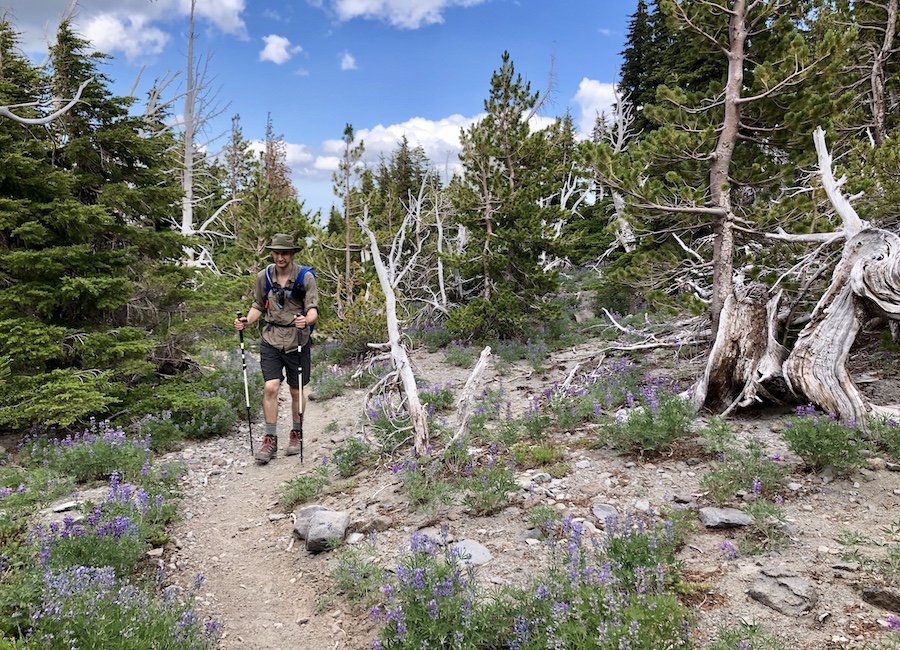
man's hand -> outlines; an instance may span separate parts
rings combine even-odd
[[[248,322],[247,318],[243,316],[240,316],[235,319],[234,324],[235,329],[239,331],[243,330],[247,326]]]
[[[305,315],[301,314],[297,314],[295,318],[295,327],[299,329],[305,329],[308,325],[308,321]]]

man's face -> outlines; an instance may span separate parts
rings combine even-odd
[[[288,251],[272,251],[273,261],[278,269],[284,269],[289,267],[294,256],[294,252]]]

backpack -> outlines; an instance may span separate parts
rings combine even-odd
[[[305,313],[305,291],[304,280],[307,273],[311,273],[315,277],[316,275],[314,269],[308,266],[301,266],[290,293],[291,298],[303,304]],[[265,278],[264,295],[267,296],[275,283],[272,281],[272,271],[275,265],[270,263],[265,270]],[[315,326],[310,324],[310,333],[314,332]]]

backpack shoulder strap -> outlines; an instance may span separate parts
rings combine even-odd
[[[273,264],[268,264],[265,270],[265,281],[264,292],[266,296],[267,296],[271,289],[273,284],[271,276],[271,272],[274,266]]]

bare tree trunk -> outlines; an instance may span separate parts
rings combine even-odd
[[[720,324],[720,315],[726,300],[732,292],[733,258],[734,252],[734,217],[731,204],[729,171],[732,158],[737,141],[740,124],[740,104],[747,32],[746,21],[746,0],[735,0],[730,11],[729,34],[728,67],[724,103],[724,118],[710,168],[710,189],[713,206],[722,209],[722,216],[717,224],[717,234],[714,245],[713,274],[713,291],[711,299],[711,313],[712,329],[714,337]]]
[[[613,191],[612,194],[614,207],[616,214],[616,239],[626,253],[634,250],[636,238],[632,227],[625,216],[625,202],[623,196],[618,191]]]
[[[368,215],[366,209],[358,222],[363,232],[368,236],[374,264],[385,299],[385,308],[391,357],[395,368],[401,380],[407,403],[407,407],[414,432],[414,447],[417,455],[425,455],[429,440],[429,435],[427,415],[420,400],[416,382],[406,348],[401,338],[400,328],[396,308],[396,297],[394,289],[396,275],[396,268],[386,269],[374,232],[368,227]],[[390,259],[395,259],[393,253]]]
[[[882,144],[887,137],[885,83],[885,69],[886,61],[893,49],[893,41],[897,24],[898,0],[889,0],[886,7],[887,18],[883,42],[881,48],[876,52],[872,67],[870,78],[872,92],[871,105],[874,127],[874,139],[877,144]]]
[[[195,127],[194,114],[195,107],[194,66],[195,19],[196,0],[191,0],[189,23],[185,99],[183,115],[184,123],[183,161],[182,182],[183,195],[182,200],[182,210],[181,233],[186,235],[193,234],[193,173],[194,151],[194,131]]]
[[[479,384],[480,377],[487,365],[491,353],[491,349],[488,345],[482,351],[478,361],[468,379],[458,400],[458,426],[456,432],[447,445],[454,443],[460,439],[467,433],[472,413],[472,407],[474,403],[476,390]]]

